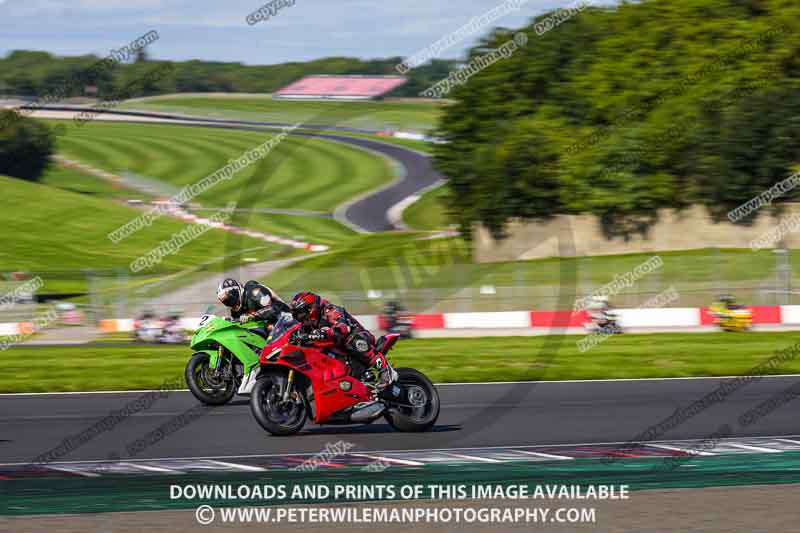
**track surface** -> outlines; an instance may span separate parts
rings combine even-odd
[[[286,438],[271,437],[254,422],[245,399],[236,399],[232,405],[216,408],[136,455],[136,459],[314,453],[339,440],[353,443],[358,451],[417,450],[425,449],[625,442],[714,390],[724,380],[716,379],[653,380],[441,385],[442,411],[435,431],[421,434],[395,433],[382,419],[368,426],[307,426],[301,434]],[[76,435],[143,394],[137,392],[51,395],[0,395],[0,463],[26,462],[58,446],[65,438]],[[795,435],[799,428],[794,404],[785,405],[743,430],[736,421],[741,415],[800,381],[800,377],[760,378],[656,439],[705,439],[723,424],[729,424],[735,437]],[[198,404],[189,392],[172,392],[145,410],[137,413],[63,456],[60,461],[127,458],[125,447]]]
[[[433,169],[430,157],[419,152],[399,146],[378,141],[325,133],[295,132],[293,135],[341,142],[378,153],[395,161],[404,168],[400,179],[376,191],[369,192],[346,206],[342,214],[344,221],[351,226],[362,231],[373,232],[397,229],[388,219],[387,213],[391,207],[411,196],[439,182],[443,177]],[[206,127],[252,131],[262,131],[266,128],[291,127],[295,124],[268,122],[216,119],[210,119],[163,113],[107,110],[100,113],[99,119],[106,117],[117,117],[130,122],[148,122],[178,123],[185,126]],[[71,106],[47,106],[36,112],[36,116],[45,115],[51,118],[58,118],[58,114],[64,114],[64,118],[68,118],[81,111],[86,111],[85,107]],[[303,124],[303,128],[333,131],[364,133],[377,133],[371,130],[308,124]]]

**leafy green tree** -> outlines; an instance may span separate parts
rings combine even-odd
[[[800,47],[800,4],[786,0],[646,0],[585,9],[557,25],[544,22],[555,14],[545,13],[523,29],[529,42],[510,56],[482,70],[447,95],[454,100],[442,117],[438,133],[447,143],[435,146],[436,167],[449,179],[451,210],[463,229],[479,222],[500,236],[509,219],[541,219],[561,213],[596,214],[609,238],[645,232],[657,219],[657,209],[704,205],[718,219],[791,173],[798,162]],[[501,46],[513,32],[498,28],[467,53],[467,61]]]
[[[42,123],[19,115],[14,111],[4,109],[0,114],[0,174],[19,178],[31,181],[37,181],[42,175],[49,164],[51,155],[54,150],[54,138],[50,129]]]

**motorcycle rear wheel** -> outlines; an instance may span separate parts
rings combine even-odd
[[[388,406],[384,416],[388,423],[396,430],[406,432],[421,432],[430,430],[438,419],[440,408],[440,401],[438,392],[432,382],[423,373],[411,368],[397,368],[398,378],[397,384],[404,389],[404,397],[408,398],[409,404],[420,404],[415,407],[395,406]]]
[[[285,389],[288,380],[286,375],[280,373],[272,372],[259,377],[251,393],[250,404],[252,414],[261,427],[273,435],[278,436],[288,436],[299,432],[305,424],[308,414],[308,407],[303,394],[298,388],[297,381],[293,384],[289,399],[286,403],[282,399],[282,394]]]

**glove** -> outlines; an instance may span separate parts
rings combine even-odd
[[[315,341],[322,340],[326,338],[324,334],[318,330],[315,330],[310,332],[306,333],[298,331],[295,332],[290,339],[290,343],[295,344],[300,344],[304,343],[308,341]]]
[[[306,335],[307,340],[315,341],[322,340],[326,338],[326,335],[320,330],[314,330]]]
[[[248,314],[243,314],[245,315],[241,315],[238,320],[239,320],[240,323],[244,323],[249,322],[253,320],[253,316]]]
[[[299,331],[295,331],[290,335],[289,342],[291,344],[298,345],[303,343],[306,339],[306,335]]]

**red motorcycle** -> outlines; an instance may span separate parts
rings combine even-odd
[[[431,381],[419,371],[409,368],[397,368],[398,380],[381,391],[370,384],[370,379],[377,382],[377,376],[369,373],[362,361],[334,355],[321,348],[304,345],[299,323],[293,320],[290,315],[285,314],[275,325],[266,345],[260,355],[260,371],[258,379],[251,393],[251,411],[260,425],[271,434],[280,436],[291,435],[301,430],[309,418],[316,424],[368,424],[382,416],[398,431],[417,432],[429,430],[436,423],[440,408],[438,392]],[[385,355],[398,340],[399,335],[394,334],[379,338],[374,349]]]

